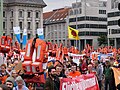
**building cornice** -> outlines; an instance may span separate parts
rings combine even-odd
[[[46,5],[37,4],[25,3],[4,3],[4,6],[7,7],[16,6],[29,7],[42,8],[46,6]]]
[[[46,23],[45,22],[42,24],[47,25],[58,24],[62,23],[66,23],[66,21],[62,20],[64,21],[59,21]]]

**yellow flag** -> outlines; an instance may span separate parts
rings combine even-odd
[[[71,39],[79,40],[78,31],[79,33],[79,31],[75,29],[68,26],[68,38]]]

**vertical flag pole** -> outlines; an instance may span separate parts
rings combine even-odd
[[[3,32],[3,0],[0,0],[0,38],[2,36]]]
[[[79,13],[76,13],[76,31],[78,29],[77,24],[77,14]],[[77,38],[76,40],[76,49],[77,47]],[[77,7],[77,0],[76,1],[76,9]]]

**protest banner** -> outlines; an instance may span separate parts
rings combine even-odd
[[[19,62],[18,65],[15,66],[14,70],[18,71],[16,72],[22,71],[20,72],[24,72],[22,65],[22,62]]]
[[[73,62],[77,63],[78,66],[79,64],[79,60],[82,59],[84,58],[82,57],[86,54],[78,54],[68,53],[68,56],[72,56],[73,58]]]
[[[78,77],[74,78],[65,78],[61,79],[60,84],[60,90],[99,90],[98,81],[97,83],[97,78],[94,76],[96,75],[90,74],[86,75],[82,75]]]

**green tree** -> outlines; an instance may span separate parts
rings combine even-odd
[[[103,46],[101,45],[106,46],[107,44],[107,35],[100,35],[98,38],[98,42],[99,46]]]

